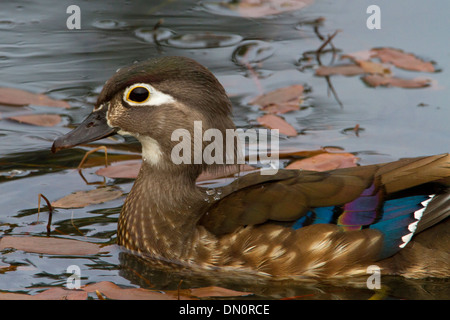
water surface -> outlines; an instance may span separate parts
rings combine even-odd
[[[356,154],[364,164],[395,160],[400,158],[449,152],[450,80],[448,76],[450,45],[447,41],[449,1],[376,1],[382,11],[382,29],[369,31],[366,26],[368,1],[317,1],[304,9],[261,18],[247,18],[217,6],[214,1],[148,1],[78,2],[81,12],[81,30],[68,30],[66,26],[66,9],[74,1],[22,1],[1,3],[0,20],[0,87],[11,87],[47,95],[70,103],[71,109],[64,109],[36,106],[22,107],[0,106],[0,235],[26,235],[45,236],[48,211],[45,206],[36,225],[38,194],[44,194],[52,201],[78,190],[90,190],[98,185],[85,183],[75,169],[88,147],[81,147],[52,155],[50,151],[52,141],[78,123],[89,113],[105,81],[119,68],[152,57],[167,55],[180,55],[193,58],[208,67],[221,81],[232,98],[234,120],[240,128],[252,127],[261,112],[246,103],[262,91],[268,91],[293,84],[302,84],[307,88],[303,108],[298,112],[286,115],[286,119],[302,134],[294,138],[283,138],[281,146],[310,150],[326,146],[335,146]],[[435,62],[440,72],[424,74],[396,70],[397,75],[407,77],[423,76],[432,79],[432,86],[423,89],[369,88],[357,77],[338,76],[330,78],[342,105],[330,94],[325,78],[313,76],[317,62],[303,59],[322,45],[314,29],[320,16],[326,18],[319,27],[320,33],[325,36],[341,30],[332,42],[339,52],[349,53],[377,47],[391,47],[398,48]],[[35,294],[45,288],[66,285],[67,267],[74,264],[81,267],[83,284],[108,280],[123,286],[149,286],[124,270],[125,261],[119,249],[106,254],[82,257],[37,254],[5,249],[0,252],[0,265],[15,267],[0,273],[0,291]],[[114,244],[116,239],[116,224],[124,197],[109,202],[78,209],[58,209],[53,215],[51,235],[103,244]],[[374,293],[366,288],[344,285],[337,287],[294,284],[263,285],[256,283],[241,285],[225,282],[215,284],[256,293],[254,297],[279,298],[296,296],[315,299],[367,299]],[[393,277],[382,280],[389,290],[386,298],[450,298],[446,281],[430,280],[413,281]],[[176,289],[181,278],[185,287],[209,285],[209,280],[150,270],[140,272],[148,275],[154,289]],[[53,127],[32,126],[8,120],[8,116],[26,113],[62,115],[62,123]],[[123,149],[113,149],[112,154],[130,153],[137,150],[135,141],[117,137],[107,143]],[[106,179],[106,184],[118,186],[126,194],[133,184],[133,179]],[[104,182],[95,172],[103,165],[99,163],[82,171],[89,182]],[[365,130],[358,136],[345,130],[357,124]],[[322,57],[323,64],[328,64],[332,58],[331,53]],[[159,27],[154,35],[154,27],[159,21]]]

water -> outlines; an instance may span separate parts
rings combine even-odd
[[[180,55],[193,58],[210,68],[224,85],[233,101],[235,123],[242,128],[252,127],[260,112],[246,103],[261,92],[299,83],[307,88],[304,105],[300,111],[285,117],[302,135],[282,140],[280,146],[311,150],[324,146],[336,146],[359,156],[361,165],[403,158],[449,152],[450,80],[448,74],[450,45],[447,40],[449,3],[441,1],[376,1],[382,11],[382,30],[367,30],[366,25],[368,1],[317,1],[303,10],[262,18],[244,18],[209,1],[143,1],[81,2],[81,30],[68,30],[66,26],[66,9],[74,1],[26,1],[2,2],[0,13],[0,87],[11,87],[47,95],[68,101],[73,108],[63,109],[37,106],[21,107],[0,106],[0,235],[45,235],[48,210],[44,208],[37,221],[38,194],[44,194],[51,202],[77,190],[91,190],[105,181],[94,172],[102,166],[101,160],[82,171],[88,185],[75,169],[87,149],[83,147],[51,154],[50,145],[55,138],[70,130],[69,126],[80,122],[90,111],[105,81],[119,68],[147,58],[163,55]],[[397,70],[397,75],[406,77],[423,76],[433,79],[433,86],[423,89],[367,88],[358,77],[332,76],[331,81],[344,107],[330,94],[324,78],[316,77],[312,68],[317,62],[303,59],[322,45],[314,31],[315,22],[320,16],[325,18],[318,30],[325,36],[341,30],[333,41],[336,48],[347,53],[365,50],[375,47],[395,47],[435,62],[440,71],[428,75]],[[11,266],[8,270],[0,268],[0,291],[35,294],[44,288],[64,286],[67,279],[67,266],[75,264],[81,266],[82,284],[107,281],[126,286],[147,286],[122,268],[131,261],[117,248],[108,253],[89,257],[57,256],[10,250],[0,250],[0,266]],[[116,240],[116,224],[124,197],[109,202],[76,209],[59,209],[53,214],[51,235],[103,244],[114,244]],[[215,285],[254,292],[256,297],[276,299],[297,296],[309,299],[367,299],[374,293],[363,286],[310,286],[288,283],[268,284],[220,282]],[[389,289],[387,298],[450,298],[446,281],[430,280],[412,281],[389,276],[382,281]],[[208,285],[210,281],[199,277],[179,276],[158,271],[143,270],[141,274],[148,274],[154,287],[161,290],[176,289],[181,278],[185,287]],[[48,113],[62,115],[62,122],[54,127],[37,127],[10,121],[7,117],[18,113]],[[118,137],[107,142],[112,156],[138,151],[135,141]],[[118,186],[126,195],[134,181],[130,179],[105,179],[106,184]],[[358,137],[348,130],[357,124],[362,128]],[[329,53],[321,58],[325,65],[332,59]],[[100,151],[93,157],[102,158]]]

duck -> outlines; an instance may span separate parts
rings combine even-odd
[[[450,196],[450,155],[446,154],[400,159],[392,162],[337,169],[324,172],[280,169],[270,174],[255,172],[239,176],[230,183],[212,191],[198,186],[196,181],[201,173],[221,170],[229,153],[213,163],[203,158],[197,161],[174,161],[173,152],[182,139],[173,139],[175,131],[186,133],[182,140],[205,151],[208,142],[192,138],[200,121],[203,134],[212,128],[224,134],[235,128],[232,118],[232,105],[224,88],[209,69],[192,59],[178,56],[166,56],[146,60],[118,70],[105,84],[91,113],[76,128],[55,140],[51,148],[53,152],[87,143],[117,134],[135,137],[142,146],[142,164],[138,175],[124,202],[118,221],[117,242],[128,251],[144,256],[174,262],[202,270],[228,270],[279,279],[338,279],[367,275],[369,266],[379,266],[383,273],[415,278],[450,276],[449,232]],[[185,155],[192,160],[195,152],[187,150]],[[218,141],[218,146],[225,147],[225,142]]]

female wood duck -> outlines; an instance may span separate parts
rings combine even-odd
[[[247,174],[217,191],[218,196],[205,201],[206,191],[196,185],[196,180],[202,171],[217,169],[218,164],[208,164],[204,161],[191,164],[175,164],[171,159],[171,153],[178,141],[172,141],[171,134],[180,127],[193,135],[194,121],[202,121],[202,131],[213,128],[224,132],[235,127],[231,119],[231,104],[222,86],[209,70],[192,60],[184,57],[163,57],[142,62],[120,70],[105,84],[93,111],[80,126],[54,141],[52,152],[103,138],[116,133],[134,136],[142,145],[143,163],[138,176],[123,206],[118,222],[118,243],[134,252],[209,270],[221,269],[247,272],[279,278],[312,278],[329,279],[367,274],[367,267],[372,264],[380,266],[384,272],[399,274],[410,277],[446,277],[450,275],[448,216],[450,212],[450,158],[449,154],[402,160],[386,164],[364,166],[323,172],[280,170],[275,175]],[[406,246],[412,236],[433,226],[439,226],[446,238],[437,239],[441,250],[430,247],[428,240]]]

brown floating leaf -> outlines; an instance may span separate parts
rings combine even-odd
[[[347,58],[356,61],[354,60],[359,60],[368,61],[373,57],[374,53],[372,50],[363,50],[357,52],[349,53],[341,55],[341,59],[343,59]]]
[[[69,239],[23,236],[5,236],[0,239],[0,249],[11,248],[28,252],[32,252],[45,254],[66,255],[93,255],[100,252],[100,246],[96,244],[87,242]]]
[[[78,191],[62,198],[51,203],[53,207],[66,208],[79,208],[94,204],[97,204],[116,199],[123,195],[122,191],[118,189],[113,187],[108,186],[86,191]]]
[[[298,10],[302,9],[313,2],[313,0],[242,0],[237,3],[236,4],[233,0],[232,4],[228,4],[229,7],[237,11],[241,16],[251,18],[255,18],[278,14],[288,11]]]
[[[342,149],[333,147],[324,147],[324,148],[316,150],[300,150],[293,148],[283,149],[279,151],[279,157],[283,159],[295,157],[303,157],[301,158],[311,157],[319,154],[326,153],[342,153]]]
[[[281,117],[271,114],[267,114],[257,118],[258,123],[270,129],[279,129],[279,133],[289,136],[297,136],[298,134],[294,127],[293,127],[283,119]]]
[[[133,160],[123,161],[117,164],[114,164],[104,168],[102,168],[96,171],[96,174],[102,176],[110,178],[126,178],[135,179],[139,172],[141,166],[142,160]]]
[[[357,65],[353,64],[346,64],[348,65],[328,66],[321,66],[316,69],[315,74],[317,76],[324,76],[337,75],[352,76],[361,74],[366,73],[364,69],[361,67]]]
[[[190,291],[192,295],[200,298],[201,297],[226,297],[247,296],[253,294],[249,292],[247,292],[237,291],[224,288],[215,286],[212,286],[208,287],[196,288],[190,289]]]
[[[25,91],[19,89],[9,88],[0,88],[0,104],[14,106],[19,106],[34,105],[54,107],[69,108],[71,107],[66,101],[60,100],[55,100],[50,98],[45,95],[41,94],[37,94]]]
[[[98,283],[89,284],[77,290],[71,290],[63,288],[52,288],[39,293],[35,295],[31,295],[15,293],[0,293],[0,300],[86,300],[89,293],[93,293],[100,294],[108,299],[121,300],[194,300],[198,297],[231,297],[246,296],[253,293],[232,290],[216,286],[181,290],[174,290],[164,293],[141,288],[122,288],[111,282],[107,281],[103,281]]]
[[[180,293],[180,296],[195,297],[201,298],[210,297],[230,297],[247,296],[253,293],[247,292],[237,291],[220,287],[214,286],[209,286],[211,287],[206,287],[187,289],[166,291],[167,294],[171,294],[174,296],[178,296],[178,293]]]
[[[32,114],[30,115],[21,115],[10,117],[8,119],[23,123],[39,126],[51,127],[56,125],[60,123],[62,118],[58,115],[48,114]]]
[[[300,102],[303,94],[304,88],[302,85],[293,85],[275,90],[259,96],[253,99],[250,104],[258,105],[263,108],[271,107],[272,109],[276,106],[280,106],[280,108],[293,108],[296,106],[297,110]]]
[[[249,104],[259,105],[263,111],[268,113],[281,114],[296,110],[299,110],[299,105],[300,105],[304,88],[302,85],[292,85],[287,87],[281,88],[259,96],[253,99]]]
[[[429,79],[404,79],[393,77],[387,77],[379,75],[367,75],[361,78],[366,84],[373,87],[384,86],[390,87],[413,88],[419,88],[428,87],[431,82]]]
[[[288,112],[295,111],[300,109],[299,102],[295,103],[288,103],[274,104],[270,104],[263,107],[260,109],[267,113],[276,114],[283,114]]]
[[[379,63],[374,62],[370,61],[360,60],[355,60],[355,61],[366,73],[375,74],[391,74],[391,70],[388,68]]]
[[[371,50],[377,58],[378,57],[381,61],[387,63],[391,63],[397,67],[400,68],[413,71],[434,72],[435,68],[431,62],[427,62],[420,59],[410,53],[406,53],[401,50],[397,49],[389,48],[376,48]]]
[[[355,155],[348,153],[322,153],[309,158],[304,159],[296,161],[288,165],[285,169],[298,169],[318,171],[324,171],[337,169],[342,168],[355,167],[358,159]]]
[[[79,290],[72,290],[61,288],[52,288],[34,295],[23,294],[17,293],[8,293],[4,292],[0,293],[0,300],[87,300],[87,292]]]
[[[110,299],[119,300],[175,300],[179,298],[170,294],[166,294],[141,288],[121,288],[113,283],[106,281],[101,282],[87,285],[82,288],[85,292],[94,292],[98,291],[103,295]],[[180,299],[185,300],[191,298],[180,296]]]

